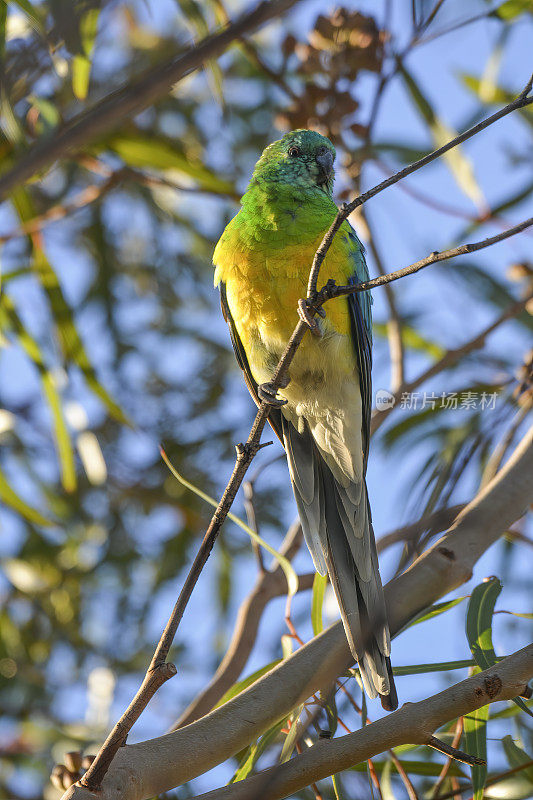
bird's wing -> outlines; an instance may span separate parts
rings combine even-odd
[[[350,318],[352,338],[357,359],[362,406],[362,437],[365,474],[369,448],[372,395],[371,373],[372,367],[372,319],[371,308],[372,300],[370,292],[359,292],[348,296],[348,303]],[[351,225],[348,237],[351,245],[349,255],[354,267],[354,273],[349,279],[349,284],[356,284],[370,280],[363,247]]]
[[[219,286],[222,312],[225,320],[229,327],[233,347],[237,361],[243,371],[247,387],[255,403],[259,407],[261,403],[258,393],[258,386],[252,374],[244,347],[240,338],[227,301],[225,282],[220,282]],[[271,408],[268,419],[271,426],[283,445],[282,421],[280,409]]]

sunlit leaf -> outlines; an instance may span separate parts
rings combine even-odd
[[[343,796],[341,791],[339,775],[333,774],[331,775],[334,793],[336,800],[343,800]]]
[[[28,332],[23,325],[17,313],[10,297],[3,292],[0,296],[0,327],[6,329],[10,328],[17,338],[21,346],[36,367],[40,376],[42,388],[51,412],[56,444],[61,470],[61,478],[64,489],[69,492],[75,490],[77,483],[74,456],[69,432],[65,420],[61,400],[53,373],[45,364],[43,355],[37,342]]]
[[[45,516],[39,511],[31,506],[16,493],[9,482],[4,472],[0,468],[0,501],[15,511],[28,521],[34,524],[42,526],[49,526],[53,524],[52,521]]]
[[[412,774],[430,777],[437,777],[440,773],[442,769],[442,764],[425,760],[418,760],[400,759],[400,762],[407,774]],[[465,772],[455,760],[450,766],[449,775],[456,777],[466,777]],[[385,761],[373,760],[374,766],[377,774],[379,775],[385,772],[387,764],[391,763],[389,760]],[[350,768],[352,771],[361,772],[366,772],[366,763],[360,763]],[[405,748],[393,748],[396,755],[401,750],[405,750]],[[409,749],[416,749],[412,745]]]
[[[475,665],[475,662],[471,659],[463,659],[454,661],[431,663],[403,666],[397,666],[393,667],[393,673],[397,676],[445,671],[466,668]]]
[[[50,589],[50,584],[42,570],[39,570],[35,565],[21,559],[13,558],[1,560],[3,571],[11,583],[20,591],[26,594],[32,595]]]
[[[277,740],[280,735],[281,730],[284,726],[285,721],[277,723],[273,726],[255,743],[249,747],[245,758],[229,782],[232,783],[244,780],[250,774],[259,758],[266,749]]]
[[[436,114],[431,104],[414,78],[402,65],[400,71],[410,95],[419,112],[426,122],[431,133],[435,147],[441,147],[458,134],[447,126]],[[484,203],[483,195],[475,177],[474,170],[470,160],[463,153],[459,145],[444,154],[443,158],[447,163],[457,183],[462,190],[478,207],[482,207]]]
[[[292,713],[289,718],[291,725],[289,732],[286,736],[280,756],[279,762],[283,763],[289,760],[296,745],[299,737],[300,731],[298,721],[304,709],[304,704],[302,703]]]
[[[456,606],[465,600],[467,596],[461,596],[448,601],[444,601],[433,605],[428,609],[423,611],[419,615],[409,622],[406,628],[423,622],[438,616],[443,613]]]
[[[65,298],[57,275],[47,258],[43,248],[34,240],[33,245],[33,270],[39,280],[48,300],[56,327],[60,344],[65,357],[69,361],[73,362],[81,371],[88,385],[106,407],[109,414],[118,421],[124,424],[129,424],[128,418],[97,378],[96,372],[89,358],[77,329],[72,311]],[[27,222],[36,215],[29,194],[21,188],[12,194],[12,200],[22,222]]]
[[[402,339],[405,346],[413,350],[422,352],[436,360],[440,359],[446,351],[441,345],[436,342],[430,340],[410,325],[402,325]],[[374,322],[373,327],[374,332],[383,337],[387,337],[387,325]]]
[[[483,95],[483,84],[481,79],[469,74],[463,74],[461,77],[464,84],[481,99],[486,103],[495,103],[504,105],[509,103],[516,99],[517,92],[503,87],[494,85],[491,96]],[[533,121],[533,111],[530,106],[526,106],[518,111],[520,114],[529,121]]]
[[[533,4],[532,0],[506,0],[492,12],[505,21],[515,20],[514,19],[524,13],[533,14]]]
[[[388,759],[384,764],[381,773],[380,784],[382,800],[397,800],[393,790],[391,777],[392,771],[392,760]],[[374,766],[376,769],[377,765],[374,760]]]
[[[166,139],[140,133],[129,133],[125,131],[105,140],[105,147],[117,153],[126,164],[135,167],[166,171],[172,170],[178,173],[193,179],[202,189],[217,193],[234,195],[235,191],[231,183],[217,176],[206,167],[202,163],[198,158],[192,159],[181,150],[179,144]]]
[[[322,612],[325,593],[328,581],[328,577],[316,573],[313,582],[311,613],[311,618],[314,635],[318,635],[323,629],[323,616]]]
[[[80,40],[82,52],[76,54],[73,59],[72,64],[72,85],[74,94],[80,101],[86,98],[88,91],[91,66],[91,59],[97,32],[99,12],[99,8],[90,8],[82,16],[80,22]]]

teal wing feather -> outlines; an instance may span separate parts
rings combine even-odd
[[[351,332],[357,359],[362,405],[362,431],[365,474],[369,447],[372,400],[372,383],[371,379],[372,363],[372,314],[371,310],[372,298],[368,291],[353,294],[348,296],[348,305],[350,314]],[[364,253],[364,249],[353,228],[348,235],[350,245],[349,254],[355,270],[349,280],[350,285],[369,281],[369,275]]]

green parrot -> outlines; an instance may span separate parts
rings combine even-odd
[[[297,321],[298,300],[306,296],[308,277],[314,254],[338,211],[332,199],[335,151],[331,141],[314,131],[295,130],[267,147],[258,162],[238,212],[223,232],[214,252],[215,284],[220,287],[222,310],[229,326],[235,353],[255,403],[265,400],[272,405],[269,420],[286,451],[292,485],[306,541],[318,572],[329,577],[336,595],[350,649],[359,666],[366,692],[372,699],[379,695],[384,709],[391,710],[398,706],[390,659],[390,638],[365,479],[370,433],[372,341],[371,298],[367,291],[329,302],[326,317],[316,319],[316,336],[305,336],[289,369],[289,383],[276,394],[269,382]],[[369,279],[363,248],[353,228],[345,221],[334,239],[321,268],[322,281],[332,278],[339,284],[356,283]]]

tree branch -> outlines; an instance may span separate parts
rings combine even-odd
[[[280,800],[329,775],[340,772],[366,760],[388,748],[408,744],[428,744],[435,747],[433,732],[448,721],[469,713],[491,702],[512,699],[521,693],[533,674],[533,645],[529,645],[491,668],[469,678],[431,697],[418,702],[405,704],[402,708],[351,734],[330,740],[320,740],[312,747],[284,764],[279,764],[244,780],[195,797],[196,800]],[[443,743],[438,742],[441,751]]]
[[[188,781],[234,755],[317,691],[328,686],[353,662],[342,625],[339,621],[296,652],[229,702],[192,724],[159,738],[120,748],[102,784],[98,800],[143,800]],[[446,534],[416,560],[406,572],[387,584],[385,591],[390,627],[393,634],[399,632],[408,621],[425,608],[469,579],[475,564],[484,552],[522,515],[533,500],[533,487],[530,477],[533,472],[533,426],[496,476],[460,513]],[[94,800],[94,795],[78,783],[65,792],[64,800]]]
[[[84,146],[114,129],[127,118],[137,115],[171,90],[173,85],[197,69],[207,60],[217,57],[234,41],[258,28],[270,20],[277,18],[291,8],[298,0],[265,0],[243,15],[234,23],[217,33],[210,35],[196,45],[147,71],[135,81],[131,81],[103,98],[90,108],[76,116],[49,136],[38,141],[0,180],[0,199],[38,172],[47,168],[55,161],[67,153]]]

